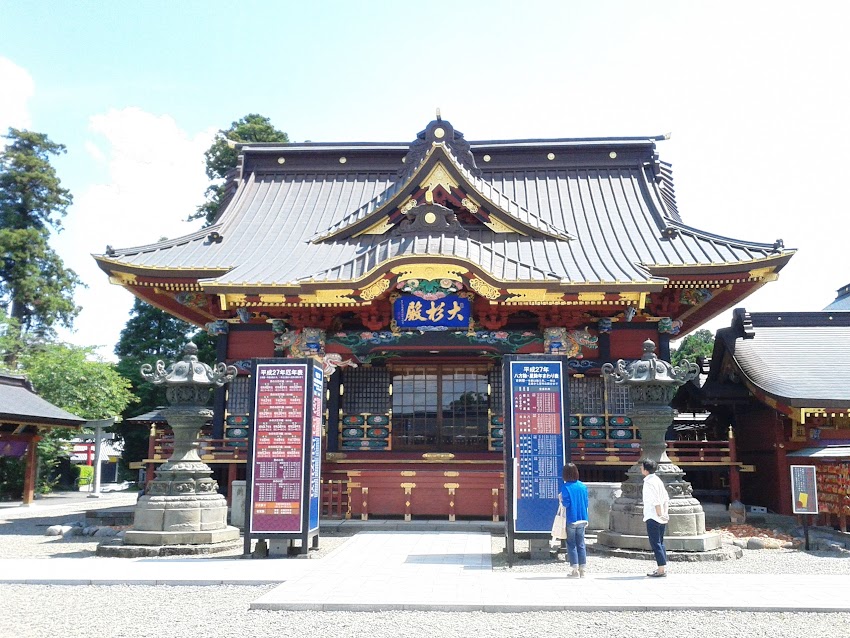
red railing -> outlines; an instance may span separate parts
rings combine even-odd
[[[735,462],[731,452],[730,441],[726,440],[718,441],[667,441],[667,454],[674,463],[685,465],[694,464],[708,464],[731,465]],[[636,463],[640,457],[640,442],[631,442],[624,446],[624,441],[617,441],[610,439],[599,439],[592,441],[571,441],[571,450],[573,462],[582,461],[610,463]]]
[[[733,465],[736,460],[728,439],[716,441],[667,441],[667,453],[673,462],[686,465],[706,463],[710,464]],[[624,445],[624,441],[609,439],[600,439],[591,441],[571,441],[572,459],[582,461],[616,463],[633,463],[639,461],[640,451],[640,442],[630,442]],[[199,440],[199,455],[207,460],[228,461],[245,461],[247,457],[247,439],[215,439],[204,437]],[[173,452],[173,436],[161,436],[150,439],[148,459],[165,461]]]

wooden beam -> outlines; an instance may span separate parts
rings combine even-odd
[[[25,456],[25,469],[22,505],[31,505],[34,499],[37,467],[37,445],[38,437],[33,437],[28,444]]]

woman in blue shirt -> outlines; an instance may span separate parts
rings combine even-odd
[[[577,465],[570,463],[563,467],[563,477],[564,483],[561,489],[561,500],[566,510],[567,530],[567,541],[568,557],[571,568],[570,578],[584,577],[586,568],[586,555],[585,530],[588,524],[588,492],[586,486],[580,481]]]

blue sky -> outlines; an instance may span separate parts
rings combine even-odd
[[[111,352],[133,302],[128,292],[110,284],[89,255],[105,248],[142,244],[191,232],[199,224],[182,222],[204,196],[203,154],[215,131],[250,112],[265,114],[294,141],[408,141],[432,119],[436,108],[471,140],[673,134],[658,146],[662,159],[672,161],[680,211],[687,224],[723,235],[768,243],[780,238],[799,251],[779,277],[744,303],[752,311],[820,310],[834,298],[836,289],[850,281],[845,258],[848,225],[843,183],[850,114],[846,69],[850,48],[845,32],[850,6],[841,2],[592,2],[264,2],[178,1],[96,2],[0,0],[0,128],[32,128],[67,146],[68,153],[53,163],[76,201],[53,245],[89,286],[76,295],[83,310],[67,340]],[[729,323],[728,313],[705,326],[713,330]]]

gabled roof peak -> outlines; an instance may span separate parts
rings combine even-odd
[[[475,162],[470,146],[460,131],[455,130],[449,122],[442,120],[438,110],[437,118],[429,123],[424,130],[418,133],[403,161],[408,166],[418,166],[423,160],[434,145],[442,144],[450,151],[458,163],[475,176],[480,178],[481,172]]]

